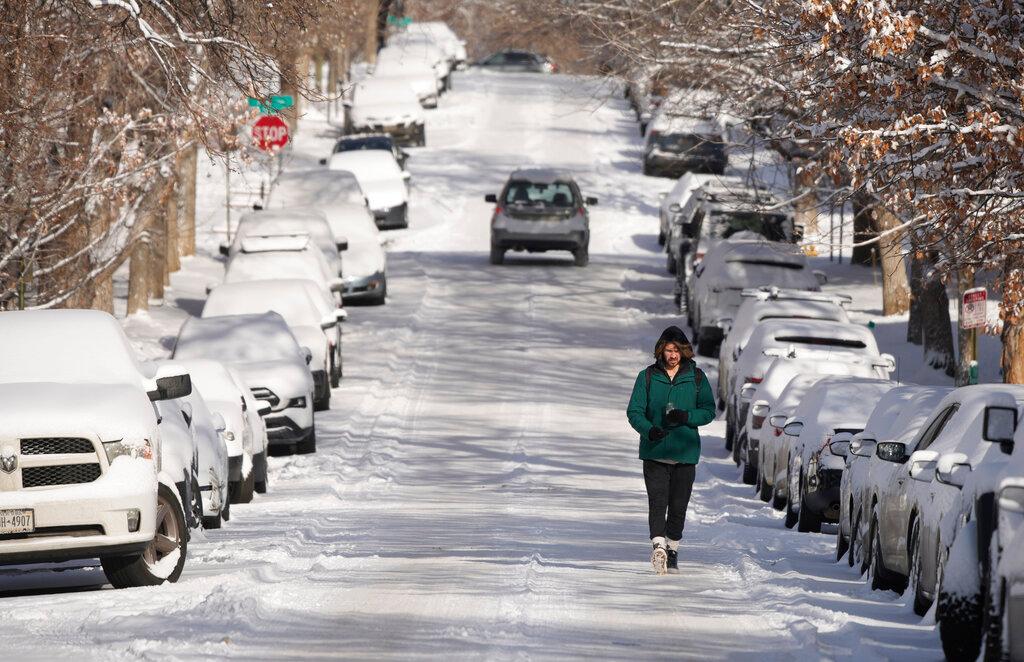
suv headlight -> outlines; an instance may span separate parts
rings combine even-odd
[[[139,442],[133,442],[122,440],[103,442],[103,446],[108,460],[108,464],[112,464],[117,457],[126,456],[136,459],[141,459],[152,461],[156,460],[158,472],[160,469],[160,459],[158,454],[154,452],[154,444],[148,439],[144,439]]]

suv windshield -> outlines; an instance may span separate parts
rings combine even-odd
[[[574,196],[570,184],[563,182],[555,182],[550,184],[521,181],[514,181],[509,184],[504,201],[508,205],[569,208],[574,206]]]
[[[703,144],[708,143],[708,139],[698,135],[689,133],[663,133],[656,136],[652,137],[652,141],[660,150],[672,153],[683,153],[697,148]]]
[[[754,211],[713,211],[710,216],[710,221],[707,225],[707,236],[724,239],[728,238],[737,233],[745,231],[750,231],[759,234],[772,241],[783,241],[787,239],[785,229],[786,216],[782,214],[773,214]]]
[[[384,136],[371,136],[373,137],[343,139],[338,141],[335,146],[333,152],[336,153],[347,151],[366,150],[377,150],[392,151],[392,141],[390,137]]]

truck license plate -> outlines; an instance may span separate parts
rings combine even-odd
[[[12,509],[10,510],[0,510],[0,534],[25,533],[34,531],[34,511],[31,509]]]

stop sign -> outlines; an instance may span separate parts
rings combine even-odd
[[[288,141],[289,137],[288,132],[288,126],[280,117],[267,115],[260,117],[253,126],[252,131],[252,136],[255,143],[258,148],[265,151],[275,147],[279,148],[284,146]]]

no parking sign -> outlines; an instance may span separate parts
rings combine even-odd
[[[983,287],[966,290],[963,295],[960,316],[960,322],[961,328],[967,329],[982,328],[986,326],[987,320],[987,289]]]

